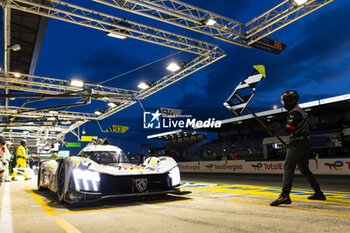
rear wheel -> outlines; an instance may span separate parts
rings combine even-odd
[[[65,177],[65,166],[64,162],[62,162],[59,164],[59,168],[57,176],[57,197],[58,201],[63,202],[64,200],[64,195]]]

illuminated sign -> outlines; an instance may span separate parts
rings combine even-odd
[[[91,142],[93,138],[94,139],[98,139],[98,136],[81,136],[81,141],[86,142]]]
[[[251,44],[250,46],[254,48],[277,55],[279,55],[286,47],[286,45],[280,42],[271,39],[265,38],[263,38]]]
[[[75,142],[67,142],[66,145],[66,147],[81,147],[81,143]]]
[[[113,125],[107,129],[107,132],[111,132],[124,133],[128,130],[129,130],[130,127],[128,126],[121,126],[117,125]]]
[[[62,150],[58,151],[58,156],[61,157],[69,157],[70,155],[70,151],[68,150]]]

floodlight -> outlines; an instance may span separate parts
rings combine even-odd
[[[204,20],[204,24],[208,26],[212,26],[216,24],[218,22],[213,18],[208,18]]]
[[[308,0],[289,0],[289,2],[290,2],[292,6],[297,7],[298,7],[308,2]]]
[[[107,105],[112,108],[118,105],[115,104],[115,103],[111,102],[107,104]]]
[[[54,111],[52,110],[48,112],[51,114],[58,114],[58,111]]]
[[[102,115],[102,112],[98,110],[97,110],[93,113],[96,115]]]
[[[137,87],[140,89],[144,90],[150,88],[151,87],[149,83],[147,82],[140,82]]]
[[[20,73],[14,73],[14,76],[17,78],[21,77]]]
[[[20,44],[16,44],[11,46],[8,48],[14,51],[19,51],[21,48]]]
[[[125,39],[128,37],[126,36],[125,35],[114,32],[107,32],[106,35],[114,38],[121,39]]]
[[[178,63],[174,62],[172,62],[165,68],[168,70],[172,72],[175,72],[181,69],[181,67]]]
[[[80,80],[72,79],[70,82],[70,86],[77,87],[82,87],[86,84],[84,82]]]
[[[292,0],[299,6],[304,4],[309,0]]]
[[[274,104],[273,109],[277,109],[278,107],[279,106],[275,105]]]

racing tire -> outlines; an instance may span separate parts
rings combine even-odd
[[[62,161],[59,165],[57,177],[57,198],[59,202],[64,202],[65,192],[64,194],[65,178],[65,163],[63,162]]]

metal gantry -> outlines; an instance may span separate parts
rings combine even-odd
[[[149,1],[131,0],[127,1],[121,0],[92,0],[94,1],[109,6],[141,15],[164,22],[209,35],[219,39],[239,45],[244,46],[244,27],[245,25],[239,22],[220,15],[185,3],[180,1],[172,0]],[[215,25],[209,26],[205,24],[205,19],[212,18],[217,21]]]
[[[293,0],[285,0],[276,6],[257,17],[254,18],[247,23],[242,23],[224,16],[205,10],[177,0],[130,0],[126,1],[122,0],[92,0],[94,1],[109,6],[141,15],[167,23],[212,36],[217,39],[245,47],[250,47],[251,44],[260,39],[303,17],[312,12],[328,4],[335,0],[308,0],[305,4],[299,5],[295,4]],[[206,25],[205,20],[211,18],[217,22],[213,25]]]
[[[248,22],[245,26],[247,27],[246,36],[249,45],[263,38],[297,20],[330,3],[335,0],[308,0],[305,4],[299,5],[290,3],[293,0],[285,0],[279,4],[266,12]]]
[[[90,120],[101,120],[118,112],[151,95],[201,69],[217,61],[225,56],[225,52],[216,45],[203,41],[163,30],[150,26],[127,20],[123,18],[59,0],[47,0],[46,4],[41,4],[36,1],[28,0],[0,0],[2,6],[4,10],[5,54],[4,72],[0,73],[0,89],[11,90],[28,93],[37,93],[48,98],[63,97],[67,95],[73,97],[80,97],[85,95],[90,98],[103,101],[106,96],[117,105],[105,110],[99,115],[89,113],[66,111],[54,111],[12,106],[0,106],[0,116],[14,116],[17,112],[17,117],[21,118],[38,119],[56,119],[60,121],[70,121],[75,122],[68,126],[60,124],[55,126],[48,123],[35,122],[33,126],[27,126],[31,131],[22,136],[40,139],[55,139],[63,141],[66,133],[71,132],[75,135],[80,136],[74,130]],[[10,51],[8,49],[10,37],[9,31],[10,27],[9,20],[11,8],[17,10],[75,24],[109,33],[115,34],[195,54],[195,58],[184,64],[181,70],[166,75],[153,83],[151,87],[142,91],[110,87],[94,83],[86,83],[84,88],[70,86],[67,80],[44,77],[10,72],[8,64]],[[251,44],[310,13],[335,0],[308,0],[306,4],[298,5],[291,0],[285,0],[263,14],[246,23],[242,23],[209,11],[175,0],[91,0],[110,7],[116,8],[208,35],[214,38],[241,46],[250,48]],[[5,132],[5,136],[21,137],[19,133],[14,130],[25,130],[16,123]],[[207,26],[206,20],[211,19],[216,23]],[[7,90],[5,96],[9,97]]]
[[[224,54],[224,52],[215,45],[202,41],[162,30],[146,25],[130,21],[125,21],[125,19],[94,10],[83,7],[66,2],[57,0],[48,0],[51,2],[51,6],[41,4],[28,0],[10,0],[3,2],[3,6],[22,11],[71,23],[99,30],[106,32],[122,34],[128,37],[180,50],[196,54],[204,54],[208,52],[220,53]]]
[[[7,89],[25,92],[48,94],[56,95],[61,94],[73,92],[84,91],[84,89],[79,87],[71,86],[69,80],[60,79],[22,74],[14,72],[7,72],[9,73],[0,72],[0,88],[7,88]],[[109,95],[121,96],[120,100],[128,96],[131,97],[137,94],[138,92],[134,90],[128,89],[110,87],[94,83],[85,83],[84,88],[93,90],[95,94],[102,95],[100,96]]]

